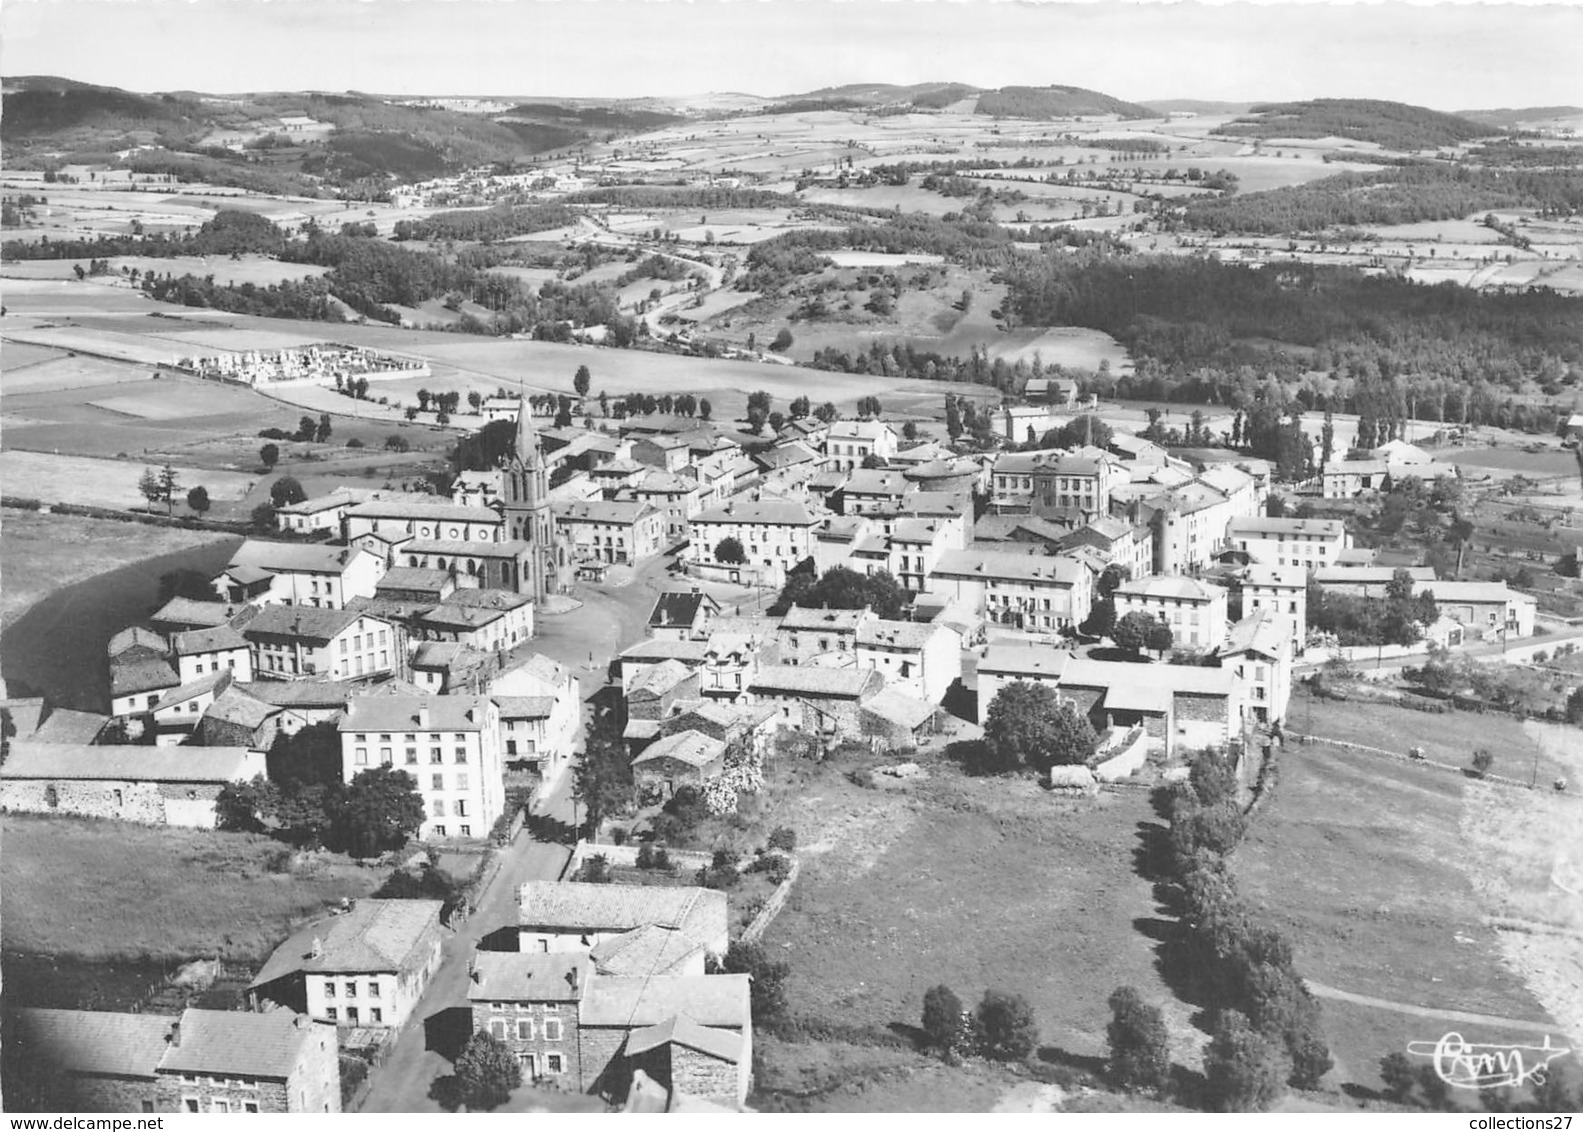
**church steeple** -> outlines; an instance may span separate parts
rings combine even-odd
[[[554,520],[550,505],[549,466],[540,448],[531,405],[525,393],[520,396],[514,451],[503,471],[502,508],[509,540],[530,543],[532,548],[524,563],[518,591],[539,600],[555,590],[557,574]]]
[[[515,441],[515,461],[526,467],[534,467],[542,464],[542,456],[539,449],[539,438],[533,424],[533,412],[528,397],[524,394],[519,397],[519,408]]]

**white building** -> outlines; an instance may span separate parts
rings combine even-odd
[[[1227,529],[1227,541],[1232,549],[1244,552],[1260,565],[1280,567],[1296,566],[1310,572],[1334,565],[1340,553],[1351,545],[1351,538],[1344,522],[1340,520],[1254,517],[1234,520]]]
[[[941,624],[870,619],[860,624],[856,633],[856,657],[859,667],[872,667],[883,674],[887,684],[932,705],[939,705],[949,689],[962,676],[961,635]]]
[[[413,775],[424,803],[425,817],[418,839],[485,838],[505,808],[499,709],[488,696],[429,696],[379,695],[352,698],[338,726],[342,744],[342,776],[348,784],[362,771],[389,765]]]
[[[927,582],[927,592],[956,600],[988,621],[1051,634],[1086,621],[1093,602],[1093,576],[1087,567],[1069,558],[970,549],[942,554]]]
[[[755,580],[761,585],[780,586],[788,573],[814,553],[814,535],[821,522],[805,505],[794,501],[760,500],[733,500],[718,508],[707,510],[694,517],[690,525],[690,546],[687,552],[690,563],[706,576],[736,582]],[[729,537],[740,545],[745,562],[739,563],[721,561],[717,554],[720,544]]]
[[[1283,615],[1292,621],[1296,630],[1297,651],[1301,651],[1307,635],[1306,609],[1308,574],[1303,568],[1291,566],[1269,566],[1254,564],[1245,568],[1241,575],[1242,613],[1244,619],[1255,613],[1264,612]]]
[[[1193,650],[1205,650],[1219,647],[1225,639],[1227,623],[1227,591],[1222,587],[1184,576],[1153,576],[1126,582],[1114,592],[1115,611],[1118,620],[1134,612],[1140,612],[1171,627],[1177,647]]]
[[[1248,708],[1256,722],[1267,725],[1284,722],[1291,692],[1293,655],[1298,640],[1291,620],[1286,616],[1261,609],[1245,617],[1231,628],[1227,641],[1219,651],[1220,667],[1231,667],[1248,688]]]
[[[865,459],[871,455],[886,460],[895,455],[899,445],[897,433],[886,422],[875,420],[837,421],[831,424],[825,443],[826,466],[833,469],[851,471],[861,467]]]

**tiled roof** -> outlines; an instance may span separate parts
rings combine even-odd
[[[1253,537],[1277,534],[1294,535],[1298,534],[1315,535],[1324,538],[1342,537],[1345,532],[1345,524],[1342,520],[1289,518],[1285,517],[1244,517],[1233,519],[1228,526],[1228,537],[1248,536]]]
[[[250,567],[276,573],[281,572],[342,573],[349,563],[366,552],[354,547],[336,546],[321,544],[272,542],[248,538],[236,551],[228,564],[232,567]]]
[[[428,960],[426,937],[436,936],[443,903],[431,900],[386,900],[367,898],[359,900],[351,911],[319,921],[298,931],[274,952],[250,985],[257,987],[299,972],[393,972],[414,969]]]
[[[228,685],[233,675],[229,670],[223,670],[206,674],[195,680],[163,693],[155,706],[156,710],[163,710],[188,701],[213,691],[217,685]]]
[[[448,571],[415,567],[393,567],[375,585],[376,591],[389,590],[415,590],[438,595],[450,582],[450,575]]]
[[[749,995],[750,977],[744,974],[716,974],[701,976],[658,977],[651,978],[598,976],[591,980],[582,1003],[580,1021],[583,1026],[655,1026],[679,1014],[684,1014],[703,1025],[727,1027],[745,1031],[750,1024]]]
[[[857,469],[852,472],[844,488],[845,494],[900,496],[905,494],[910,488],[909,482],[901,472],[876,469]]]
[[[628,694],[629,698],[636,693],[643,692],[660,696],[670,691],[693,674],[695,670],[674,659],[666,659],[650,667],[632,681]]]
[[[619,653],[622,660],[658,662],[667,659],[676,659],[696,664],[704,662],[709,648],[707,641],[678,640],[669,638],[649,638],[635,643]]]
[[[359,504],[346,513],[348,518],[448,521],[501,524],[504,519],[491,508],[437,502],[423,503],[375,501]]]
[[[760,694],[804,696],[822,696],[861,699],[878,692],[884,681],[880,673],[873,669],[842,668],[838,669],[797,666],[772,665],[761,667],[752,678],[751,690]]]
[[[1046,582],[1065,587],[1075,585],[1085,572],[1082,566],[1068,558],[995,551],[962,550],[944,552],[932,572],[934,576],[975,580],[993,579],[1011,581]]]
[[[45,719],[28,735],[18,725],[18,734],[35,742],[77,745],[90,745],[98,738],[110,721],[110,717],[96,713],[59,708],[53,708]]]
[[[623,501],[591,500],[555,508],[556,522],[584,522],[621,525],[630,525],[649,515],[658,513],[651,503],[644,501]]]
[[[688,961],[705,949],[703,944],[678,930],[650,924],[604,939],[588,953],[602,976],[663,976],[683,974]]]
[[[215,627],[229,623],[232,607],[217,601],[198,601],[176,596],[149,617],[151,621],[172,624],[187,624],[195,626]]]
[[[273,681],[238,682],[233,688],[267,704],[279,707],[306,708],[342,708],[349,698],[363,690],[363,685],[350,681],[312,680]]]
[[[874,714],[890,722],[915,730],[933,716],[935,709],[931,704],[889,686],[863,704],[863,710]]]
[[[424,730],[465,732],[482,730],[490,720],[488,697],[448,695],[368,695],[351,698],[338,725],[339,731],[399,731]],[[427,722],[418,723],[421,713],[427,713]]]
[[[432,608],[417,618],[422,626],[444,630],[472,630],[486,626],[505,617],[505,611],[497,609],[479,608],[444,603]]]
[[[174,1019],[163,1015],[32,1008],[19,1011],[13,1042],[41,1062],[69,1072],[136,1078],[153,1079]]]
[[[829,434],[830,439],[860,439],[875,440],[885,432],[895,432],[888,424],[877,420],[861,420],[859,421],[836,421],[831,424]]]
[[[417,644],[410,662],[414,668],[451,670],[471,668],[490,660],[489,655],[460,642],[427,641]]]
[[[133,626],[122,630],[113,635],[108,644],[107,653],[112,659],[132,650],[139,648],[162,654],[166,651],[167,644],[164,638],[152,630],[139,626]]]
[[[532,545],[522,540],[510,540],[494,542],[470,542],[463,540],[423,540],[413,539],[402,546],[401,553],[408,555],[444,555],[450,557],[461,556],[482,559],[513,559],[527,553]]]
[[[116,697],[166,689],[179,686],[180,680],[176,670],[167,662],[161,659],[147,658],[124,664],[111,664],[111,696]]]
[[[1307,571],[1302,567],[1287,567],[1251,564],[1242,571],[1241,582],[1244,587],[1306,588],[1307,583]]]
[[[718,611],[718,602],[701,592],[667,592],[659,595],[649,617],[649,627],[691,626],[706,603]]]
[[[282,1081],[288,1079],[300,1060],[307,1043],[327,1037],[330,1042],[336,1041],[334,1028],[288,1010],[261,1012],[207,1010],[188,1008],[180,1017],[180,1044],[167,1044],[158,1067],[162,1073],[194,1073],[222,1076],[249,1076]]]
[[[1415,594],[1431,593],[1438,602],[1466,602],[1487,604],[1513,602],[1537,603],[1533,596],[1510,590],[1505,582],[1455,581],[1434,580],[1417,582]]]
[[[544,953],[479,951],[475,952],[466,989],[469,1001],[542,1002],[575,1002],[582,998],[594,968],[589,956],[577,951]]]
[[[1123,583],[1116,591],[1117,597],[1181,600],[1200,602],[1209,602],[1226,596],[1225,588],[1189,577],[1177,575],[1155,575]]]
[[[1293,634],[1294,626],[1288,619],[1267,609],[1259,609],[1236,623],[1229,629],[1226,644],[1219,650],[1220,656],[1246,652],[1255,652],[1272,658],[1280,655]]]
[[[931,624],[906,621],[876,620],[863,624],[858,630],[857,642],[860,647],[865,646],[894,649],[921,650],[941,631],[939,627]]]
[[[74,745],[13,740],[7,761],[0,767],[0,778],[24,780],[99,780],[210,783],[244,781],[265,770],[263,754],[246,748],[220,747],[123,745]]]
[[[871,615],[868,609],[853,610],[805,607],[793,605],[781,620],[780,628],[786,630],[828,631],[835,632],[855,632],[859,624]]]
[[[742,1033],[727,1029],[709,1027],[698,1024],[684,1014],[678,1014],[662,1023],[633,1031],[628,1037],[625,1050],[627,1056],[633,1057],[663,1045],[677,1044],[734,1064],[741,1061],[745,1047],[745,1038]]]
[[[1046,646],[1006,645],[990,645],[978,666],[978,671],[1016,676],[1031,675],[1058,679],[1073,658],[1070,652]]]
[[[171,638],[172,649],[179,657],[232,649],[246,649],[249,645],[243,636],[227,624],[215,627],[176,633]]]
[[[259,700],[233,685],[220,694],[204,713],[204,718],[229,723],[252,730],[260,726],[280,709]]]
[[[632,762],[633,767],[667,758],[677,760],[695,768],[700,769],[723,757],[725,750],[725,744],[697,731],[685,730],[657,740],[643,750]]]
[[[669,887],[590,884],[578,882],[531,881],[520,885],[518,922],[522,927],[555,929],[565,931],[626,931],[649,924],[683,931],[699,942],[707,944],[727,931],[727,898],[723,892],[695,887]]]
[[[695,523],[728,523],[741,524],[811,526],[817,521],[803,504],[793,501],[766,501],[732,500],[724,505],[703,512],[691,521]]]
[[[243,635],[251,641],[266,636],[291,638],[324,643],[332,640],[362,617],[371,616],[360,610],[340,610],[309,606],[270,605],[263,608],[243,629]]]
[[[553,712],[555,701],[554,697],[534,696],[493,696],[492,698],[498,709],[502,720],[513,719],[547,719]]]

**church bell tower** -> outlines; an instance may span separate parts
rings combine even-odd
[[[532,546],[517,590],[537,602],[557,589],[556,541],[553,517],[550,506],[548,465],[540,449],[530,404],[525,395],[520,398],[514,451],[503,467],[503,512],[508,540],[526,541]]]

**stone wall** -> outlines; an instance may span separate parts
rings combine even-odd
[[[163,1108],[159,1103],[154,1079],[104,1077],[85,1075],[67,1074],[62,1076],[55,1087],[61,1095],[59,1103],[63,1109],[95,1113],[136,1113],[142,1111],[177,1111],[173,1108]]]
[[[165,799],[158,784],[91,780],[19,780],[0,782],[0,807],[13,811],[108,818],[150,825],[167,824]]]
[[[342,1109],[339,1041],[335,1026],[309,1023],[312,1027],[311,1037],[288,1083],[287,1111],[340,1113]]]
[[[625,1027],[596,1027],[580,1026],[577,1035],[581,1069],[579,1086],[582,1091],[618,1098],[624,1098],[629,1084],[630,1068],[623,1053],[629,1032]]]
[[[631,843],[625,845],[603,844],[579,841],[574,849],[561,878],[575,875],[587,858],[596,855],[604,856],[612,866],[636,868],[639,845]],[[709,865],[713,855],[706,853],[667,848],[668,857],[677,868],[678,875],[687,875]]]
[[[793,854],[782,854],[790,860],[790,868],[785,879],[766,900],[764,904],[740,936],[740,941],[746,943],[757,942],[780,912],[789,896],[800,872],[800,860]]]
[[[741,1075],[737,1064],[672,1043],[671,1054],[672,1088],[692,1096],[733,1103],[739,1103],[745,1099],[745,1090],[741,1090]]]

